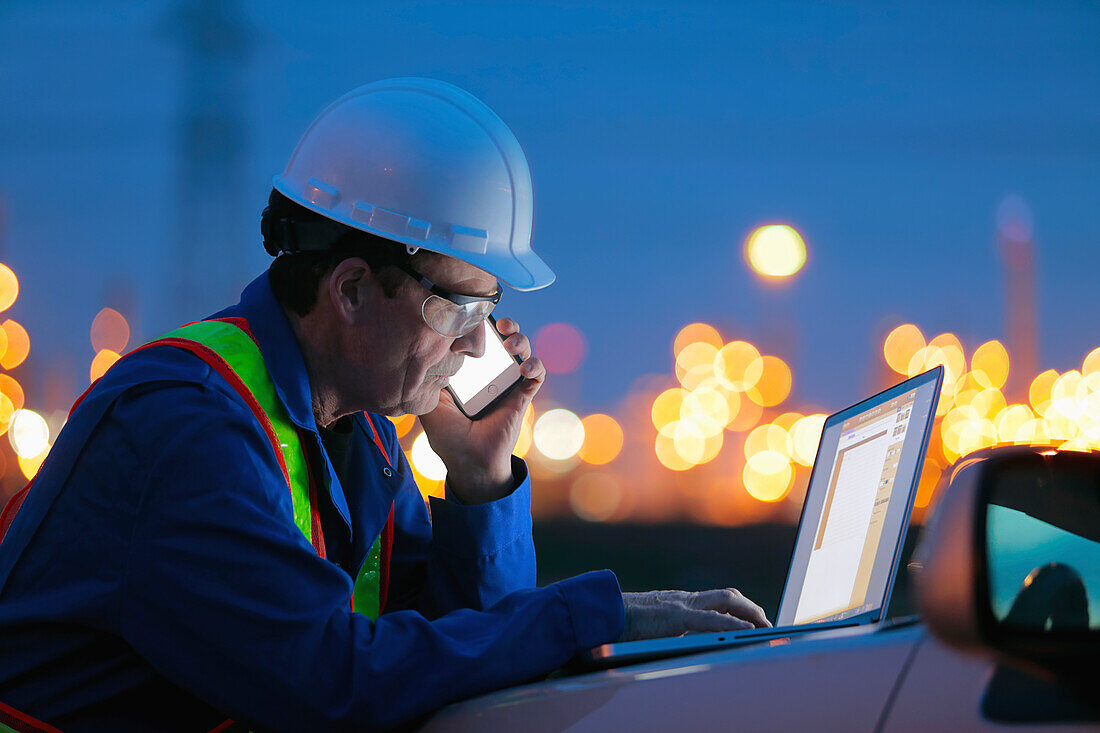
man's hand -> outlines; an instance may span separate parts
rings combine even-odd
[[[672,591],[654,591],[638,593],[623,593],[626,620],[624,633],[620,641],[679,636],[689,632],[719,632],[771,626],[762,609],[733,588],[698,592]]]
[[[523,378],[493,410],[477,421],[472,421],[459,410],[449,392],[442,390],[438,407],[420,419],[433,449],[448,468],[447,487],[458,499],[468,504],[484,503],[501,498],[514,489],[511,462],[512,453],[519,436],[524,414],[545,379],[545,370],[540,360],[532,356],[530,342],[513,319],[505,318],[497,321],[497,328],[505,338],[504,344],[507,351],[523,360],[521,371]]]

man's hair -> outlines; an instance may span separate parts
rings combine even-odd
[[[316,304],[321,280],[343,260],[354,257],[365,260],[387,298],[394,298],[406,276],[392,265],[438,256],[422,249],[414,255],[408,255],[405,245],[345,225],[338,225],[332,230],[340,233],[326,250],[309,249],[317,243],[308,240],[309,236],[324,236],[331,240],[332,233],[321,235],[280,225],[281,219],[293,223],[323,222],[331,220],[294,202],[273,188],[261,225],[265,239],[264,244],[269,252],[284,249],[296,250],[279,254],[269,267],[269,276],[273,292],[278,302],[300,316],[306,316]],[[293,236],[299,241],[293,243],[284,242],[282,237]]]

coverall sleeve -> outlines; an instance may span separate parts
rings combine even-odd
[[[623,625],[621,597],[612,573],[590,573],[545,588],[513,591],[483,610],[458,610],[433,620],[411,610],[385,614],[375,623],[350,611],[351,578],[327,561],[320,559],[293,524],[289,491],[266,438],[245,406],[206,384],[173,387],[130,396],[116,404],[116,418],[133,429],[126,438],[149,459],[143,495],[128,552],[120,600],[120,634],[159,673],[254,730],[360,730],[391,726],[418,717],[446,703],[541,675],[562,664],[577,651],[618,637]]]
[[[486,609],[514,590],[534,588],[536,584],[536,562],[530,508],[530,484],[526,464],[513,456],[513,472],[517,485],[512,493],[496,501],[478,505],[464,505],[450,498],[431,497],[430,518],[405,456],[393,434],[389,454],[396,457],[396,468],[404,480],[395,500],[395,533],[390,568],[390,592],[385,611],[415,609],[433,618],[461,608]]]

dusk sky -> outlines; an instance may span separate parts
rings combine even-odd
[[[454,83],[481,98],[508,123],[527,152],[535,188],[534,246],[557,273],[558,281],[544,292],[506,295],[497,313],[516,317],[530,335],[550,322],[568,322],[583,331],[589,347],[579,373],[560,380],[575,409],[612,411],[641,375],[671,373],[671,342],[679,327],[698,320],[777,352],[794,367],[794,402],[833,412],[872,388],[881,339],[893,325],[913,321],[929,335],[952,330],[968,348],[1005,335],[1003,268],[996,249],[995,216],[999,201],[1015,192],[1030,206],[1035,226],[1041,368],[1071,369],[1100,341],[1100,6],[1091,2],[844,2],[694,3],[252,2],[239,6],[249,34],[239,58],[187,75],[182,21],[170,2],[8,2],[0,4],[0,198],[4,213],[0,258],[17,273],[23,290],[10,315],[25,324],[32,342],[31,373],[60,368],[71,378],[73,399],[85,386],[93,352],[87,334],[96,311],[129,289],[140,340],[227,305],[198,298],[184,311],[172,298],[182,262],[198,273],[218,269],[241,288],[269,263],[258,236],[259,213],[301,132],[322,106],[362,83],[393,76],[427,76]],[[238,118],[233,154],[240,175],[181,174],[180,122],[197,103]],[[803,271],[779,289],[757,283],[741,257],[742,242],[753,227],[787,222],[803,233],[810,256]],[[195,185],[230,214],[198,225],[210,241],[181,260],[177,233]]]

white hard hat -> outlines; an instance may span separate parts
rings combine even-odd
[[[484,270],[516,290],[534,290],[550,285],[556,276],[530,246],[532,222],[532,186],[527,160],[516,138],[500,118],[480,100],[450,84],[430,79],[398,78],[369,83],[350,92],[324,109],[303,134],[282,175],[274,177],[273,186],[287,198],[334,221],[407,245],[411,251],[422,248],[457,258]]]

